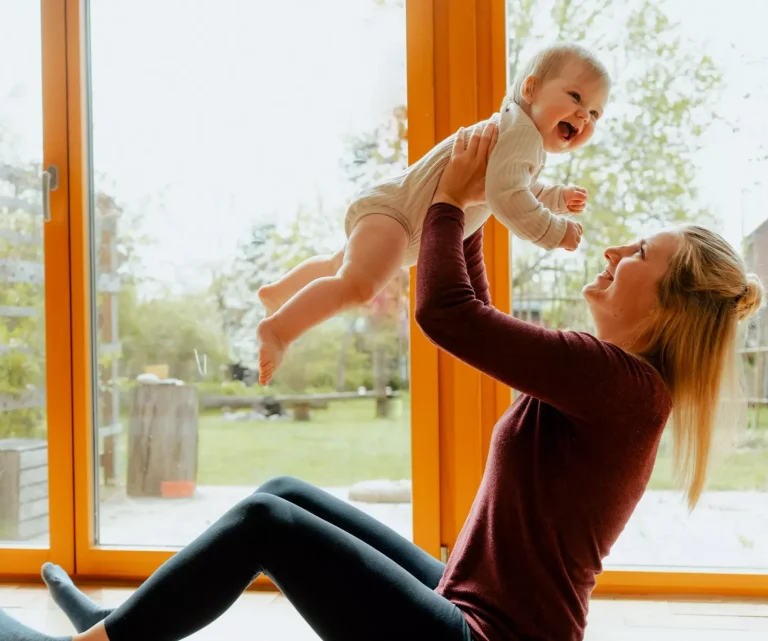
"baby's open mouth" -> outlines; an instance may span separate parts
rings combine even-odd
[[[564,140],[569,141],[578,133],[577,129],[569,123],[561,120],[558,124],[558,129],[561,136]]]

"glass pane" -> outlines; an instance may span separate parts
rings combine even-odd
[[[529,243],[513,239],[512,292],[515,315],[550,327],[593,331],[592,323],[579,291],[604,268],[603,249],[678,222],[696,222],[720,231],[737,248],[745,248],[748,265],[768,284],[768,231],[764,204],[768,198],[768,128],[762,115],[768,107],[768,42],[761,32],[766,10],[746,0],[722,4],[708,3],[705,12],[693,12],[682,0],[624,2],[541,0],[532,3],[508,0],[509,73],[512,78],[521,62],[559,33],[560,39],[580,41],[601,55],[615,78],[611,99],[591,144],[570,155],[550,156],[543,177],[551,183],[574,183],[587,187],[591,198],[582,219],[585,229],[584,243],[577,253],[539,251]],[[750,329],[749,348],[743,355],[747,370],[747,394],[753,401],[748,425],[741,426],[735,448],[717,446],[708,487],[697,509],[689,515],[683,496],[674,483],[670,432],[663,438],[652,480],[631,521],[607,560],[606,567],[624,566],[765,571],[768,567],[768,413],[767,334],[764,316]]]
[[[6,61],[0,67],[0,546],[28,545],[47,546],[49,538],[48,498],[48,462],[46,417],[44,248],[43,244],[44,230],[41,205],[41,170],[43,158],[42,111],[41,28],[40,4],[23,0],[0,0],[0,60]]]
[[[229,0],[212,2],[93,0],[90,4],[92,106],[95,341],[98,347],[98,542],[102,545],[183,546],[229,507],[271,477],[287,474],[309,481],[358,506],[411,537],[408,280],[406,272],[369,306],[346,313],[309,332],[292,347],[269,389],[255,381],[257,362],[256,325],[264,315],[256,290],[307,257],[341,248],[346,205],[355,191],[406,166],[405,17],[403,2],[371,0],[252,2]]]

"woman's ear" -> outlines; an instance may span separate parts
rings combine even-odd
[[[524,79],[521,89],[521,94],[524,101],[528,104],[532,104],[536,92],[538,88],[538,79],[533,75],[529,75]]]

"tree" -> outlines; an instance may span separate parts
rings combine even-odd
[[[275,387],[293,391],[305,391],[309,388],[347,390],[363,385],[383,393],[386,385],[401,384],[396,373],[404,350],[407,346],[402,315],[407,308],[408,280],[404,271],[405,278],[397,278],[367,307],[349,310],[309,332],[291,347],[275,377]],[[301,206],[288,224],[261,223],[254,226],[247,241],[241,244],[236,257],[228,268],[214,275],[211,291],[220,311],[223,324],[238,360],[254,363],[256,358],[256,328],[264,313],[256,295],[260,287],[275,280],[307,258],[320,254],[329,254],[339,250],[345,210],[328,211],[319,197],[313,207]],[[397,106],[375,129],[348,137],[346,152],[340,160],[341,171],[355,191],[368,187],[394,172],[403,170],[407,164],[407,114],[404,106]],[[387,409],[383,403],[379,409],[383,414]]]
[[[36,163],[18,163],[14,165],[0,164],[0,260],[0,438],[17,436],[42,438],[45,434],[45,341],[44,256],[42,222],[39,209],[41,166]],[[8,147],[0,134],[0,149],[9,152]],[[5,153],[5,157],[13,157],[12,153]]]
[[[203,291],[172,295],[170,291],[143,301],[139,298],[136,284],[128,282],[119,293],[121,358],[121,371],[123,376],[134,378],[144,371],[145,366],[160,363],[169,365],[169,376],[189,381],[199,380],[195,351],[206,356],[209,378],[216,378],[221,367],[230,363],[227,338],[222,330],[221,319],[215,304],[208,292]]]
[[[365,325],[369,330],[369,345],[373,370],[373,386],[378,395],[377,416],[387,416],[388,406],[384,391],[387,381],[391,379],[398,364],[403,349],[408,350],[407,343],[403,344],[402,315],[407,309],[409,297],[407,272],[403,270],[371,304],[362,310],[353,310],[348,313],[363,314]],[[347,151],[341,159],[341,167],[350,182],[360,190],[369,188],[384,179],[405,170],[407,166],[407,108],[401,105],[393,108],[380,125],[370,132],[349,137]]]
[[[322,389],[351,390],[363,385],[383,393],[386,385],[400,385],[398,369],[407,341],[403,331],[403,312],[407,309],[408,281],[406,272],[403,278],[396,279],[367,307],[349,310],[313,329],[292,345],[275,377],[274,387],[292,391]],[[275,280],[308,257],[336,252],[341,244],[345,210],[328,210],[319,197],[313,207],[301,206],[287,224],[261,223],[254,226],[247,241],[241,244],[231,266],[214,274],[211,294],[219,310],[224,330],[229,338],[236,359],[251,365],[256,364],[256,328],[264,313],[256,295],[260,287]],[[340,167],[351,188],[358,190],[370,186],[388,174],[405,169],[407,162],[407,124],[405,107],[399,105],[373,130],[349,137]],[[378,409],[382,415],[388,410],[383,402]]]
[[[403,104],[395,107],[373,131],[347,137],[347,152],[341,157],[340,166],[347,179],[359,190],[369,188],[381,180],[401,171],[407,167],[407,142],[408,136],[407,109]]]
[[[619,3],[608,0],[510,0],[509,23],[509,74],[514,77],[520,65],[535,50],[552,40],[586,41],[593,50],[615,63],[610,71],[614,80],[607,115],[599,125],[594,142],[545,169],[545,176],[553,182],[576,183],[589,189],[589,206],[580,219],[586,230],[578,262],[558,251],[548,254],[526,243],[517,243],[512,284],[518,297],[528,287],[529,295],[540,296],[552,286],[552,279],[541,279],[539,291],[530,293],[533,275],[546,265],[568,272],[559,285],[566,296],[576,296],[583,283],[583,264],[599,265],[603,247],[633,238],[640,231],[686,221],[712,222],[712,214],[696,205],[694,154],[700,149],[707,126],[717,118],[713,100],[723,80],[713,60],[683,38],[664,12],[663,4],[642,0]]]
[[[253,365],[257,357],[256,327],[265,314],[256,294],[260,287],[272,282],[303,261],[312,256],[330,253],[338,249],[339,232],[342,228],[343,212],[326,211],[322,199],[318,198],[313,208],[301,206],[287,224],[258,223],[253,226],[249,238],[240,244],[231,264],[214,274],[210,291],[220,312],[224,330],[229,338],[234,358],[239,361]],[[282,365],[277,375],[285,374],[286,367]]]
[[[39,163],[16,160],[11,164],[0,164],[0,311],[0,399],[11,399],[9,405],[23,407],[3,412],[0,408],[0,436],[45,436],[46,351],[45,334],[45,316],[55,311],[45,309],[43,226],[40,209],[42,198],[40,183],[42,168]],[[106,176],[97,176],[94,196],[94,253],[92,257],[95,264],[94,296],[98,322],[98,344],[118,344],[119,336],[111,336],[113,314],[127,311],[110,305],[110,298],[116,295],[113,275],[129,285],[138,281],[141,263],[136,249],[147,240],[139,235],[140,216],[123,208],[109,192],[111,185]],[[115,383],[113,366],[120,358],[120,351],[99,349],[99,389],[108,393]],[[0,134],[0,155],[7,160],[17,158],[12,146]]]

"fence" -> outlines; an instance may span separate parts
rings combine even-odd
[[[29,410],[38,410],[33,431],[44,432],[46,397],[45,355],[45,289],[44,236],[40,191],[30,180],[31,171],[0,164],[0,264],[0,364],[4,358],[8,369],[17,363],[20,370],[33,373],[25,377],[9,376],[0,392],[0,414]],[[117,210],[109,199],[98,199],[94,238],[97,263],[96,301],[98,316],[99,439],[104,482],[111,483],[119,476],[116,439],[122,428],[119,416],[118,361],[121,349],[118,339],[117,297],[120,291],[120,278],[117,272]],[[11,414],[11,428],[20,419]],[[53,318],[56,310],[47,310]],[[19,364],[19,356],[26,362]]]

